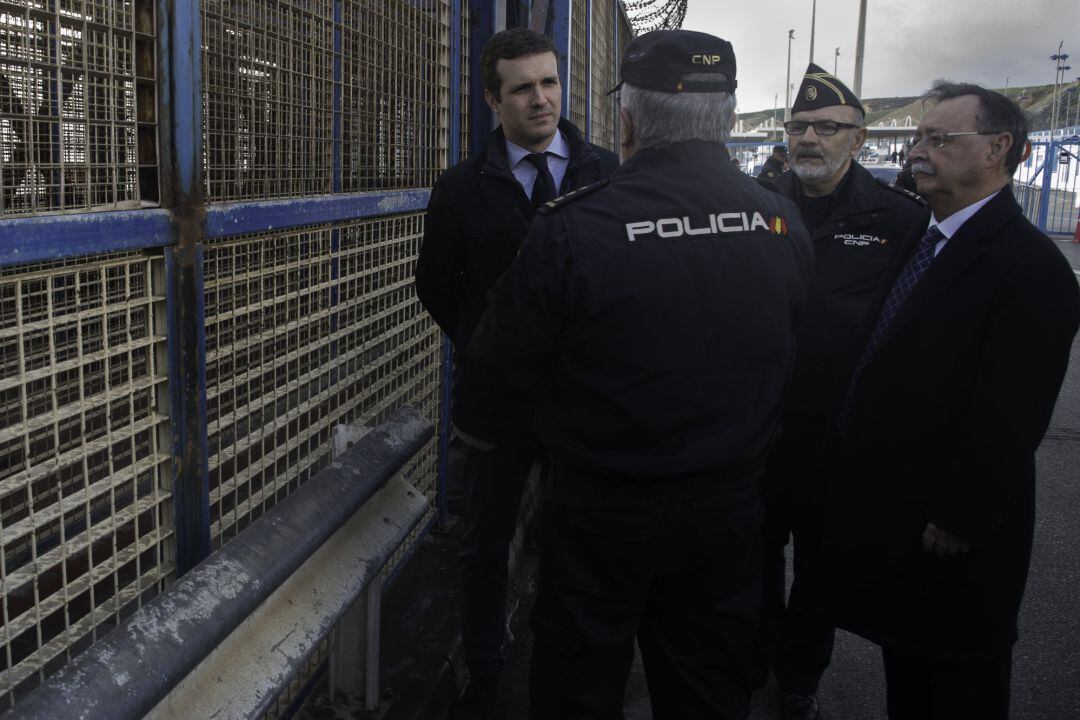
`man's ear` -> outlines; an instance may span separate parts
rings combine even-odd
[[[855,158],[864,145],[868,134],[867,128],[863,127],[858,129],[854,136],[850,153],[851,157]]]
[[[494,113],[498,114],[500,102],[489,89],[484,89],[484,97],[485,101]]]
[[[987,166],[996,168],[999,164],[1004,167],[1006,163],[1006,157],[1013,145],[1013,138],[1011,133],[999,133],[992,141],[989,146],[987,157]]]

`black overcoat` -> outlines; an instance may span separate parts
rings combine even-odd
[[[522,430],[531,427],[531,416],[526,409],[507,404],[469,364],[464,350],[486,306],[486,293],[514,259],[528,231],[534,214],[528,198],[508,165],[504,133],[498,127],[482,152],[446,171],[432,189],[415,276],[417,294],[428,311],[456,348],[453,394],[453,423],[473,437],[498,443],[521,439]],[[619,165],[615,153],[585,142],[577,128],[564,119],[558,124],[570,148],[570,158],[560,190],[567,192],[609,177]]]
[[[1080,296],[1075,275],[1053,242],[1028,223],[1007,186],[962,226],[935,259],[898,314],[858,380],[829,495],[815,594],[820,606],[838,625],[886,646],[941,659],[969,660],[1005,652],[1015,641],[1017,615],[1027,577],[1034,523],[1035,452],[1050,420],[1080,318]],[[921,533],[929,521],[970,542],[969,553],[942,559],[921,549]],[[894,279],[917,242],[922,229],[908,238],[888,276]],[[873,310],[861,328],[862,348],[879,312]],[[871,307],[879,309],[892,282],[886,282]]]

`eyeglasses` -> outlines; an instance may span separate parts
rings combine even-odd
[[[820,136],[830,136],[834,135],[841,129],[850,129],[859,128],[859,125],[838,122],[829,120],[803,121],[792,120],[784,123],[785,131],[790,135],[798,136],[804,134],[808,128],[812,126],[816,134]]]
[[[925,141],[929,142],[931,146],[937,149],[941,149],[949,142],[950,138],[959,136],[986,135],[998,134],[1003,131],[995,130],[988,131],[972,131],[950,132],[935,132],[927,135],[915,134],[908,141],[912,149],[921,142]]]

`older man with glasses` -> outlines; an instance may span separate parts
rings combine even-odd
[[[853,373],[843,394],[838,417],[839,440],[813,594],[838,625],[882,645],[889,720],[960,718],[999,720],[1009,717],[1011,657],[1033,541],[1036,449],[1047,429],[1080,319],[1080,292],[1070,267],[1054,243],[1026,220],[1010,189],[1011,176],[1027,152],[1027,122],[1021,110],[1008,98],[972,84],[938,83],[929,95],[937,103],[922,117],[910,154],[918,192],[929,201],[933,216],[901,244],[858,337]]]
[[[797,339],[797,360],[783,416],[783,433],[770,455],[762,487],[765,506],[765,591],[763,597],[762,643],[765,653],[759,679],[762,683],[772,665],[781,691],[784,720],[812,720],[819,717],[815,695],[818,683],[830,660],[834,628],[807,614],[805,598],[811,555],[817,543],[828,445],[833,425],[832,400],[843,379],[838,375],[844,359],[853,352],[852,335],[867,311],[869,300],[891,260],[899,241],[926,218],[925,206],[908,192],[881,183],[854,160],[866,140],[863,105],[839,79],[813,64],[809,65],[787,124],[790,172],[762,182],[795,201],[812,236],[816,261],[811,305]],[[785,608],[785,546],[790,535],[794,537],[794,583]]]

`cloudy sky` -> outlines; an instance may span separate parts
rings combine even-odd
[[[862,97],[911,96],[922,94],[936,78],[975,82],[993,88],[1004,87],[1008,76],[1010,87],[1054,83],[1054,63],[1049,59],[1063,39],[1072,69],[1065,74],[1070,82],[1080,75],[1080,0],[868,0]],[[710,32],[732,42],[737,57],[739,112],[772,109],[776,93],[783,109],[787,64],[787,30],[795,29],[790,70],[796,91],[809,60],[812,0],[690,0],[683,28]],[[859,0],[817,0],[814,62],[832,72],[835,48],[840,47],[837,75],[850,86],[853,78]]]

